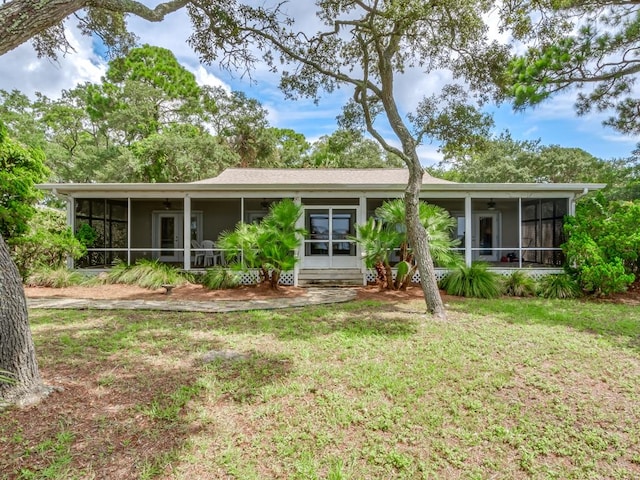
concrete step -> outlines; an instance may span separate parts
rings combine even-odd
[[[301,286],[321,285],[326,286],[359,286],[363,285],[363,273],[358,269],[301,269],[298,275],[298,284]]]

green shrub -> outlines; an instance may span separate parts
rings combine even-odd
[[[77,271],[70,270],[65,267],[49,268],[51,267],[39,267],[31,272],[25,283],[27,286],[34,286],[60,288],[83,284],[86,283],[86,277]]]
[[[576,298],[582,295],[582,292],[579,285],[573,276],[565,273],[563,274],[552,274],[544,276],[539,283],[539,294],[546,298],[562,299],[571,298]]]
[[[75,234],[76,239],[83,245],[88,248],[92,247],[97,239],[97,233],[93,227],[86,223],[83,223],[79,225]]]
[[[500,279],[498,275],[487,270],[488,265],[480,262],[474,262],[471,267],[464,266],[456,268],[452,271],[442,280],[440,285],[448,294],[467,297],[484,298],[495,298],[501,295],[502,292]]]
[[[201,279],[201,283],[207,288],[215,290],[237,288],[241,282],[241,277],[237,272],[226,269],[220,266],[215,266],[215,267],[207,269],[205,273]]]
[[[618,258],[608,263],[603,263],[595,265],[584,265],[580,270],[580,283],[583,289],[589,292],[595,293],[597,295],[607,295],[626,291],[628,286],[635,280],[635,275],[631,273],[626,273],[621,259]]]
[[[74,236],[71,230],[66,224],[66,217],[64,212],[48,208],[36,209],[35,213],[28,223],[28,227],[24,235],[10,239],[11,254],[23,278],[28,278],[31,271],[44,267],[57,269],[64,266],[67,256],[77,259],[81,257],[86,253],[86,249]]]
[[[520,297],[533,296],[536,292],[536,281],[533,279],[523,271],[515,271],[503,280],[503,290],[505,295]]]
[[[176,286],[184,284],[188,282],[187,278],[174,267],[160,262],[156,260],[141,259],[135,265],[129,266],[121,262],[116,264],[107,274],[106,279],[107,283],[118,283],[136,285],[145,288],[155,289],[159,288],[163,285],[172,285]]]
[[[638,227],[640,220],[640,202],[609,201],[600,193],[592,197],[582,200],[578,205],[575,217],[567,217],[565,224],[565,232],[568,238],[563,247],[567,260],[567,270],[575,275],[579,285],[586,291],[600,296],[623,291],[635,280],[634,273],[640,269],[640,231]]]

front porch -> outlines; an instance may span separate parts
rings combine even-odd
[[[187,193],[178,196],[166,194],[163,198],[145,196],[68,198],[68,218],[75,231],[82,224],[89,224],[95,231],[98,238],[85,257],[70,267],[99,271],[110,268],[118,260],[131,265],[140,259],[156,259],[176,266],[186,271],[199,272],[212,265],[226,266],[229,261],[215,243],[222,232],[233,230],[237,222],[258,222],[267,214],[270,204],[286,196],[206,196]],[[464,258],[467,265],[478,260],[487,261],[495,271],[507,273],[516,269],[525,269],[535,276],[554,272],[561,268],[563,259],[561,250],[563,217],[572,211],[572,198],[546,195],[537,197],[508,194],[501,197],[467,193],[457,196],[425,193],[424,200],[447,209],[457,222],[453,236],[461,241],[457,250]],[[356,235],[355,225],[366,221],[384,201],[395,197],[387,195],[332,196],[307,194],[291,197],[305,208],[299,225],[308,232],[297,254],[300,260],[295,271],[284,276],[283,282],[297,285],[300,271],[315,271],[314,278],[321,278],[324,272],[329,280],[336,276],[331,273],[337,269],[360,270],[363,284],[371,275],[363,265],[359,246],[351,237]],[[438,269],[438,275],[444,275],[445,270]]]

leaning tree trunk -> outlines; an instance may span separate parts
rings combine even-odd
[[[9,404],[28,405],[38,401],[49,393],[50,389],[44,386],[39,371],[33,342],[29,326],[25,294],[17,267],[10,256],[5,240],[0,235],[0,369],[9,373],[15,382],[9,383],[0,383],[0,405]]]
[[[408,162],[409,170],[409,179],[405,193],[405,214],[408,239],[414,253],[420,275],[420,281],[428,312],[439,318],[446,318],[446,312],[439,291],[432,257],[430,252],[428,234],[420,222],[419,213],[420,189],[422,184],[423,170],[416,158],[416,162]]]

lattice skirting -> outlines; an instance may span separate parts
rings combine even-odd
[[[244,285],[253,285],[257,283],[259,279],[259,270],[248,270],[250,271],[241,272],[241,283]],[[282,272],[278,283],[281,285],[290,286],[294,285],[294,271],[285,271],[287,272]]]
[[[525,268],[526,269],[519,269],[524,272],[535,280],[539,280],[546,275],[563,273],[562,269],[543,268],[539,269]],[[503,269],[497,268],[489,268],[489,270],[503,276],[510,276],[514,271],[520,270],[514,268]],[[371,269],[366,271],[366,279],[367,283],[375,283],[377,278],[376,270]],[[447,274],[449,270],[445,269],[436,268],[435,271],[437,281],[442,280]],[[412,277],[412,283],[420,283],[420,276],[417,270]],[[397,273],[395,269],[392,269],[394,280]]]

